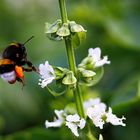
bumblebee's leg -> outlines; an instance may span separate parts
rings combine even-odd
[[[33,69],[29,67],[30,68],[26,68],[22,67],[23,71],[28,72],[34,71],[33,70]]]
[[[22,79],[18,77],[15,79],[22,84],[22,89],[25,85],[25,82],[23,77]]]
[[[26,61],[26,64],[30,67],[28,68],[32,70],[30,71],[33,71],[38,72],[38,71],[33,65],[30,61]],[[28,71],[28,70],[27,69],[27,71]]]

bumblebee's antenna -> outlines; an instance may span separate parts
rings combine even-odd
[[[33,38],[35,37],[33,36],[32,36],[22,44],[24,45],[28,42]]]

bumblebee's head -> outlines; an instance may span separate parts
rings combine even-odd
[[[24,60],[22,59],[26,59],[26,48],[24,47],[25,46],[19,43],[11,43],[3,52],[2,57],[5,59],[9,59],[15,62],[18,62]]]
[[[27,55],[25,45],[25,44],[30,41],[33,37],[33,36],[26,41],[24,42],[26,43],[21,44],[22,43],[12,42],[3,52],[2,57],[5,59],[9,59],[13,61],[17,64],[20,65],[24,65],[24,61],[25,62],[27,58],[26,59]]]

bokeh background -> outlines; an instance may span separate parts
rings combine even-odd
[[[104,130],[101,131],[105,140],[138,140],[140,136],[139,129],[140,131],[140,1],[138,0],[67,0],[67,6],[69,19],[81,24],[88,30],[86,41],[79,47],[75,50],[77,65],[87,54],[88,47],[101,47],[103,55],[108,55],[112,65],[105,66],[105,73],[103,78],[100,83],[99,83],[88,91],[92,95],[101,97],[101,99],[114,109],[112,111],[121,117],[122,113],[127,118],[125,127],[106,125]],[[25,73],[26,86],[22,89],[19,83],[12,85],[8,84],[1,79],[0,80],[0,140],[55,140],[59,138],[61,140],[71,140],[76,138],[71,135],[70,130],[64,128],[58,129],[46,129],[44,123],[47,118],[51,120],[54,115],[53,111],[55,108],[59,109],[63,108],[68,103],[70,99],[69,95],[65,95],[62,97],[55,98],[46,91],[46,89],[42,89],[38,85],[38,81],[39,77],[37,73]],[[58,4],[58,0],[0,0],[0,51],[1,53],[8,44],[13,41],[23,42],[33,35],[36,36],[26,46],[28,53],[28,57],[36,67],[47,59],[52,65],[63,66],[67,67],[67,61],[65,49],[63,42],[54,42],[49,40],[44,33],[44,28],[45,22],[53,22],[60,17]]]

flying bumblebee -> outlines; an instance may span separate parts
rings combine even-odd
[[[25,44],[33,38],[33,35],[32,37],[28,39],[25,43],[21,44],[21,43],[12,42],[9,46],[5,48],[2,54],[2,58],[0,60],[0,76],[3,80],[9,82],[7,83],[13,84],[17,81],[22,83],[23,86],[24,84],[24,76],[23,72],[29,72],[33,71],[37,72],[36,68],[33,65],[27,58],[27,54],[25,46]],[[24,68],[25,65],[27,65],[27,68]]]

